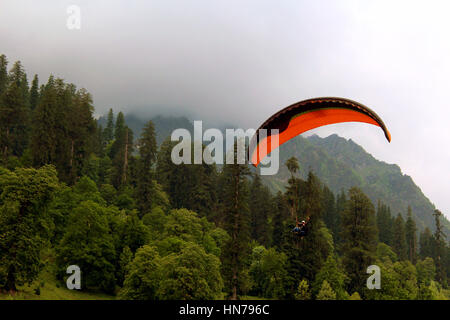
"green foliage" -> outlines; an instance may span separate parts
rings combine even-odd
[[[419,260],[416,265],[417,275],[417,279],[419,284],[429,286],[432,280],[434,280],[436,272],[436,267],[432,258],[428,257],[423,260]]]
[[[153,300],[157,299],[157,291],[160,279],[159,272],[161,268],[161,259],[156,248],[148,245],[146,245],[137,250],[135,257],[132,262],[128,266],[128,270],[123,287],[119,294],[119,298],[123,299],[142,300]]]
[[[82,289],[94,289],[99,288],[108,292],[113,292],[115,284],[115,266],[114,268],[115,252],[113,239],[109,225],[105,208],[91,200],[87,200],[80,203],[69,216],[66,231],[60,243],[57,248],[57,262],[60,278],[64,278],[67,266],[74,265],[79,266],[82,274]]]
[[[252,195],[249,202],[249,206],[251,214],[251,238],[255,240],[264,245],[268,245],[270,241],[269,226],[269,222],[268,220],[272,210],[273,210],[273,205],[270,193],[267,187],[263,186],[259,175],[255,174],[252,183],[250,187],[250,192]]]
[[[185,300],[197,300],[216,299],[220,297],[223,287],[222,278],[220,272],[220,261],[218,257],[212,254],[208,254],[201,246],[193,243],[186,243],[182,248],[179,254],[171,254],[166,256],[161,259],[161,280],[158,290],[158,299]]]
[[[214,299],[220,297],[223,286],[222,279],[220,273],[220,261],[215,255],[207,254],[202,247],[193,243],[185,242],[179,253],[174,253],[161,257],[158,253],[155,247],[151,247],[147,245],[138,250],[135,258],[129,266],[128,272],[124,284],[124,286],[119,295],[123,299],[159,299],[163,300],[168,299],[186,300],[199,299]]]
[[[241,276],[246,268],[250,251],[249,244],[250,238],[249,219],[249,190],[246,176],[250,173],[247,166],[236,163],[224,166],[221,178],[224,187],[221,192],[221,207],[224,217],[224,227],[230,236],[230,238],[227,242],[222,253],[222,272],[224,279],[226,293],[232,299],[237,299],[238,294],[244,293],[243,287],[245,282]],[[237,159],[237,151],[235,146],[234,155],[234,159]]]
[[[354,292],[349,298],[349,300],[362,300],[358,292]]]
[[[12,172],[0,167],[0,253],[0,287],[6,290],[16,291],[16,286],[26,283],[31,283],[37,276],[41,268],[40,253],[50,235],[51,221],[48,214],[48,205],[59,186],[55,169],[51,166],[45,166],[39,169],[29,169],[19,168]]]
[[[407,245],[406,241],[405,224],[403,219],[401,215],[399,214],[398,214],[394,222],[393,239],[393,248],[397,255],[400,261],[401,260],[406,260],[407,258]]]
[[[333,290],[332,288],[327,281],[328,280],[324,280],[323,282],[320,290],[316,297],[317,300],[336,300],[336,294]]]
[[[327,281],[330,286],[336,294],[336,299],[341,300],[347,299],[348,295],[345,289],[345,274],[342,272],[338,263],[333,255],[329,255],[325,263],[322,267],[317,274],[314,282],[312,286],[312,291],[317,297],[321,290],[323,285],[324,281]]]
[[[416,224],[413,218],[412,217],[412,213],[411,208],[412,207],[408,206],[407,220],[405,226],[405,233],[407,252],[408,259],[414,264],[417,262],[417,229]]]
[[[366,276],[365,273],[366,268],[374,262],[376,253],[377,237],[377,229],[375,219],[375,211],[373,205],[365,194],[357,188],[353,188],[349,190],[349,198],[347,208],[342,217],[342,221],[343,229],[342,234],[343,244],[342,248],[344,269],[349,277],[349,282],[347,288],[348,293],[356,291],[361,292],[365,285]]]
[[[157,149],[155,132],[153,123],[149,121],[144,128],[141,134],[141,138],[139,140],[139,151],[140,157],[138,160],[138,171],[137,180],[136,197],[141,215],[142,216],[151,210],[155,195],[154,184],[153,180],[154,176],[153,168],[156,158]]]
[[[376,254],[378,260],[379,259],[381,261],[385,261],[387,260],[391,262],[396,262],[398,259],[397,254],[393,251],[391,247],[390,247],[384,243],[380,242],[379,244],[378,242]]]
[[[284,286],[284,282],[287,276],[286,268],[287,258],[285,254],[277,252],[274,248],[266,249],[262,246],[258,246],[253,249],[249,273],[252,279],[253,287],[250,293],[269,298],[281,298],[285,296]]]
[[[309,287],[308,281],[304,279],[302,280],[301,280],[297,288],[297,291],[295,295],[295,299],[298,300],[310,300],[311,298],[311,293]]]
[[[381,277],[381,288],[377,290],[365,290],[365,295],[368,299],[385,300],[413,300],[417,298],[418,294],[418,289],[416,271],[415,267],[408,260],[392,263],[388,261],[383,263],[379,262],[375,263],[380,267]]]

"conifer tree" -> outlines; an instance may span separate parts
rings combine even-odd
[[[340,248],[342,241],[341,237],[342,225],[342,217],[346,208],[347,204],[347,200],[346,195],[344,190],[342,189],[340,193],[338,195],[336,199],[336,212],[335,225],[336,231],[333,235],[333,239],[335,243],[335,246],[338,252],[340,252]]]
[[[274,199],[274,211],[275,211],[272,222],[273,227],[272,240],[272,245],[280,250],[282,246],[283,236],[287,227],[286,222],[289,216],[289,210],[288,205],[285,198],[281,192],[279,191],[276,195]]]
[[[377,224],[379,232],[379,241],[391,246],[393,242],[393,230],[394,220],[391,215],[389,207],[380,201],[378,201],[377,212]]]
[[[29,93],[30,99],[30,106],[31,110],[35,110],[38,104],[39,98],[39,82],[38,75],[36,74],[33,79],[31,88],[30,89],[30,95]]]
[[[434,259],[436,255],[435,254],[435,240],[429,228],[427,226],[421,234],[420,233],[420,238],[419,242],[420,248],[419,255],[422,260],[428,257],[432,258]]]
[[[285,164],[289,171],[291,176],[288,181],[288,185],[286,195],[288,202],[290,206],[291,218],[297,217],[300,204],[299,201],[299,179],[295,177],[299,169],[299,164],[297,158],[293,157],[287,160]]]
[[[250,238],[249,221],[249,200],[248,183],[246,177],[250,172],[246,164],[238,164],[236,160],[237,149],[235,145],[234,156],[234,164],[229,164],[225,165],[222,173],[223,177],[226,182],[224,190],[222,190],[223,195],[224,227],[231,238],[226,244],[222,254],[222,264],[225,288],[228,295],[231,300],[236,300],[242,291],[244,270],[247,266],[250,252],[249,243]]]
[[[105,141],[107,144],[111,142],[114,138],[114,114],[112,108],[110,108],[110,109],[107,116],[107,123],[105,128],[103,132]]]
[[[307,280],[303,279],[304,280],[301,280],[298,286],[297,291],[295,295],[295,299],[298,300],[310,300],[311,296],[311,294]]]
[[[400,213],[399,213],[396,218],[394,222],[393,245],[394,252],[396,253],[400,261],[402,261],[408,259],[407,250],[407,246],[405,228],[405,223]]]
[[[13,66],[8,76],[8,84],[3,94],[0,104],[0,150],[3,162],[6,163],[10,155],[21,156],[27,144],[28,134],[27,128],[30,114],[27,107],[28,103],[28,84],[26,80],[26,75],[20,62],[18,60]]]
[[[268,225],[268,220],[270,212],[272,208],[272,201],[270,192],[267,187],[263,186],[261,181],[261,177],[257,174],[255,174],[250,188],[251,199],[250,200],[251,222],[251,233],[252,239],[256,240],[259,243],[266,246],[269,244]]]
[[[375,262],[377,238],[377,230],[375,218],[375,210],[373,205],[370,200],[360,189],[354,187],[349,190],[349,199],[347,204],[347,208],[342,217],[342,235],[343,245],[342,249],[344,269],[349,278],[349,282],[347,288],[347,292],[353,292],[357,291],[362,293],[365,286],[366,275],[365,272],[367,267]]]
[[[435,209],[433,214],[435,218],[436,230],[434,236],[436,248],[435,247],[436,256],[435,260],[436,266],[436,280],[440,283],[445,287],[447,287],[447,282],[445,269],[444,264],[444,257],[445,252],[446,244],[445,240],[446,236],[442,229],[443,229],[441,224],[440,219],[442,215],[441,210]]]
[[[129,161],[131,157],[133,149],[133,134],[131,129],[126,126],[124,116],[122,112],[120,112],[117,117],[116,121],[115,130],[115,139],[110,152],[110,157],[112,160],[114,169],[113,180],[113,185],[117,188],[124,186],[127,182],[128,173]]]
[[[324,280],[322,284],[321,288],[317,296],[316,297],[317,300],[336,300],[336,294],[330,285],[327,280]]]
[[[412,211],[410,206],[408,206],[407,220],[406,223],[405,227],[406,239],[408,258],[409,259],[411,263],[415,264],[417,261],[417,229],[416,224],[413,218],[412,217]]]
[[[337,234],[340,230],[337,220],[336,207],[336,203],[334,195],[332,191],[324,184],[322,192],[323,197],[322,200],[322,208],[323,212],[322,214],[325,225],[329,228],[333,235]]]
[[[1,56],[0,54],[0,104],[1,102],[1,98],[3,94],[6,89],[8,82],[8,75],[7,68],[8,62],[6,57],[3,53]]]
[[[54,78],[51,74],[44,89],[43,89],[40,101],[34,113],[33,120],[32,151],[33,163],[37,168],[45,164],[53,163],[56,159],[57,150],[56,150],[58,134],[56,130],[56,125],[58,121],[57,116],[57,95]]]
[[[138,166],[137,185],[136,194],[141,217],[145,214],[149,212],[152,206],[152,202],[154,195],[154,164],[156,160],[157,151],[157,147],[154,126],[152,121],[148,121],[143,129],[139,143],[139,151],[140,157],[138,161]]]

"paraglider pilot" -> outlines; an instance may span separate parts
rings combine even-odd
[[[304,220],[300,222],[296,216],[296,225],[293,230],[294,234],[295,234],[302,238],[305,236],[306,236],[306,228],[308,221],[309,223],[309,218],[307,218],[307,221]]]

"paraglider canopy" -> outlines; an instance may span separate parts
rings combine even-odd
[[[264,157],[276,148],[294,137],[312,129],[326,125],[347,122],[360,122],[367,123],[378,126],[382,129],[387,140],[391,142],[391,136],[383,121],[374,111],[359,103],[348,99],[333,97],[323,97],[310,99],[298,102],[289,106],[274,114],[261,125],[252,138],[250,154],[251,163],[256,167]],[[266,129],[267,136],[259,134],[261,129]],[[278,134],[271,134],[272,129],[279,129]]]

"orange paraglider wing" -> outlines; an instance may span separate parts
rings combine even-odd
[[[276,148],[298,135],[315,128],[326,125],[347,122],[363,122],[378,126],[382,129],[387,140],[391,142],[391,135],[380,117],[373,111],[367,107],[357,102],[343,98],[325,97],[305,100],[294,104],[287,107],[273,115],[262,124],[256,132],[252,139],[250,157],[251,163],[256,167],[264,157]],[[260,129],[266,129],[268,136],[261,136]],[[279,129],[278,135],[271,135],[271,129]],[[277,142],[274,138],[279,138]]]

